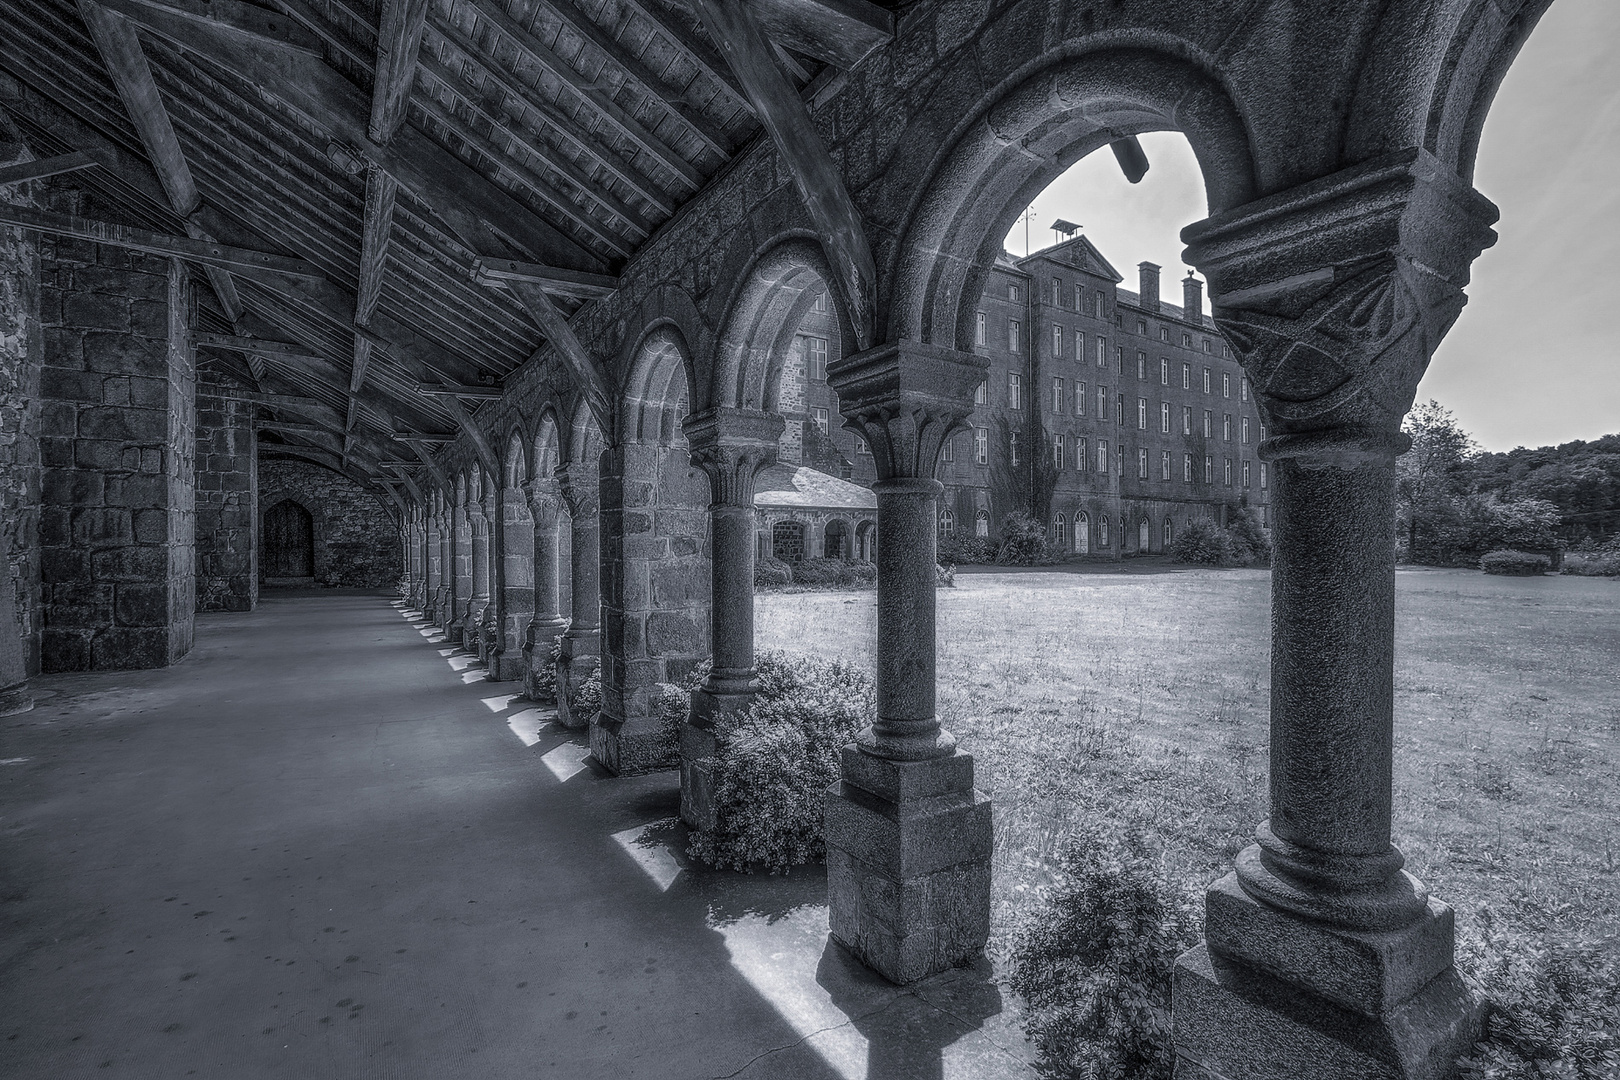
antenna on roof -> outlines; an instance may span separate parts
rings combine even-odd
[[[1070,238],[1083,227],[1080,225],[1060,218],[1053,222],[1050,228],[1057,234],[1061,234],[1065,239]]]

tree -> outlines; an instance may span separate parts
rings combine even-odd
[[[1451,412],[1432,400],[1411,410],[1402,428],[1413,441],[1412,448],[1397,460],[1397,495],[1400,524],[1405,534],[1408,557],[1417,562],[1447,561],[1464,515],[1460,502],[1467,491],[1467,466],[1481,451],[1473,439],[1462,429]]]

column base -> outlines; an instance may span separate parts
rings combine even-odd
[[[842,780],[827,793],[826,830],[831,936],[868,966],[894,983],[908,984],[979,956],[989,935],[992,834],[990,799],[973,787],[973,759],[964,751],[925,761],[899,762],[877,758],[852,746],[844,749]]]
[[[637,775],[670,768],[667,750],[658,730],[659,722],[656,717],[641,718],[613,723],[607,721],[605,714],[599,712],[589,720],[591,754],[610,773],[621,776]]]
[[[556,704],[559,723],[572,730],[583,730],[593,721],[590,715],[581,715],[572,705],[582,684],[600,668],[600,657],[595,650],[595,639],[577,639],[564,635],[560,655],[556,663]]]
[[[15,715],[29,711],[33,708],[35,703],[26,681],[4,688],[0,688],[0,717]]]
[[[520,654],[497,650],[489,658],[489,681],[522,681],[528,669],[527,658]]]
[[[687,723],[681,726],[679,743],[681,784],[680,817],[692,830],[714,830],[718,825],[719,818],[714,793],[714,760],[719,747],[712,729]]]
[[[1454,915],[1449,906],[1431,897],[1425,914],[1409,926],[1393,931],[1356,931],[1317,924],[1261,903],[1243,892],[1234,873],[1213,884],[1206,895],[1206,942],[1178,959],[1173,984],[1174,1039],[1180,1080],[1447,1080],[1482,1033],[1485,1003],[1470,991],[1453,968]]]

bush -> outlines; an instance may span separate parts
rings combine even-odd
[[[1175,957],[1197,942],[1200,932],[1196,889],[1169,881],[1140,832],[1098,831],[1071,841],[1060,857],[1054,881],[1040,890],[1040,903],[1014,937],[1012,986],[1028,1003],[1025,1025],[1039,1052],[1046,1075],[1101,1080],[1170,1080],[1175,1063],[1171,1039],[1171,981]]]
[[[794,584],[805,585],[841,585],[853,583],[853,575],[842,560],[831,558],[809,558],[792,565],[792,576]]]
[[[937,587],[953,588],[956,571],[955,565],[941,564],[937,563],[935,568],[936,574],[935,583]]]
[[[600,710],[602,699],[601,671],[599,664],[580,684],[573,694],[569,704],[570,714],[577,716],[591,717]]]
[[[560,660],[561,650],[561,635],[553,638],[550,653],[550,663],[533,673],[533,682],[536,695],[533,700],[547,701],[556,699],[556,663]]]
[[[1041,565],[1053,561],[1046,537],[1046,530],[1044,524],[1025,511],[1015,511],[1006,515],[1001,528],[1001,543],[996,553],[995,562],[999,565]]]
[[[773,651],[759,655],[759,694],[747,713],[721,715],[716,725],[717,754],[713,765],[717,827],[693,833],[687,851],[708,865],[745,870],[758,863],[774,873],[825,855],[824,822],[825,791],[838,778],[840,753],[860,729],[876,720],[875,685],[867,671],[842,662],[796,657]]]
[[[1612,954],[1589,944],[1571,943],[1557,930],[1534,935],[1500,926],[1488,908],[1479,913],[1477,933],[1460,935],[1458,965],[1481,986],[1490,1000],[1486,1036],[1462,1064],[1462,1080],[1610,1080],[1620,1074],[1620,968]]]
[[[792,569],[787,563],[774,557],[767,556],[756,560],[754,572],[754,583],[756,587],[767,586],[784,586],[792,583],[793,579]]]
[[[953,536],[939,540],[937,558],[941,565],[988,565],[995,563],[997,548],[988,539],[975,536]]]
[[[1544,573],[1551,568],[1551,559],[1545,555],[1505,549],[1490,552],[1480,559],[1480,569],[1489,574],[1517,576],[1536,576]]]
[[[1620,541],[1616,541],[1603,548],[1589,547],[1565,553],[1562,573],[1584,576],[1620,576]]]
[[[1213,565],[1230,565],[1235,559],[1234,543],[1230,535],[1209,518],[1195,516],[1173,539],[1168,552],[1178,562]]]
[[[1240,566],[1269,566],[1272,558],[1272,543],[1261,523],[1258,512],[1251,507],[1238,506],[1229,515],[1229,522],[1226,531],[1232,542],[1234,558]]]

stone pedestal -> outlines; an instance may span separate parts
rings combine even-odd
[[[1411,443],[1399,429],[1432,351],[1461,310],[1469,263],[1493,238],[1494,208],[1424,152],[1413,150],[1374,161],[1188,227],[1189,257],[1209,274],[1217,322],[1245,365],[1272,435],[1259,448],[1273,470],[1272,673],[1269,816],[1230,874],[1208,890],[1205,944],[1179,958],[1172,990],[1177,1076],[1242,1080],[1447,1080],[1481,1030],[1481,1006],[1453,971],[1453,913],[1408,872],[1392,837],[1395,459]]]
[[[980,357],[903,341],[845,358],[830,366],[828,376],[849,427],[867,440],[877,466],[877,720],[843,753],[841,782],[827,795],[827,832],[830,921],[832,936],[870,967],[894,982],[909,983],[963,962],[981,952],[989,932],[992,831],[989,799],[973,788],[973,762],[937,721],[935,593],[938,481],[932,478],[943,441],[971,411],[974,391],[985,375],[987,361]]]

